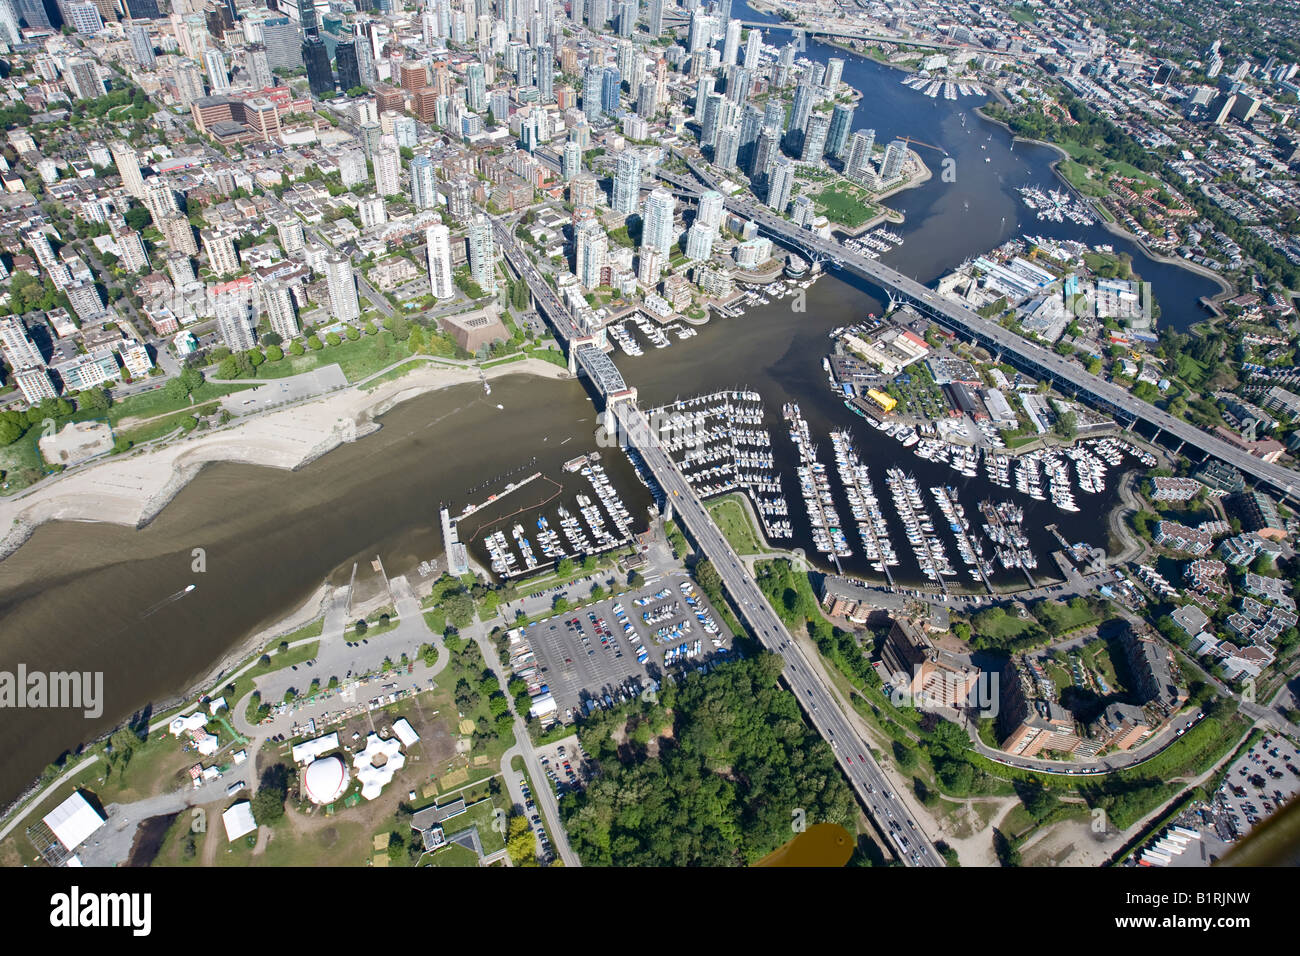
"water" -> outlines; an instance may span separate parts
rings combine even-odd
[[[512,377],[495,381],[490,398],[475,384],[445,390],[402,404],[382,418],[383,430],[293,473],[240,465],[210,465],[144,530],[92,524],[47,524],[0,566],[0,669],[104,671],[106,702],[102,719],[88,722],[78,712],[13,710],[0,721],[0,804],[14,797],[58,754],[105,731],[150,702],[162,702],[202,675],[249,635],[296,607],[325,580],[346,585],[356,564],[359,599],[380,593],[382,582],[369,563],[379,555],[388,574],[417,578],[416,565],[442,552],[437,509],[445,502],[455,511],[537,471],[565,485],[565,497],[547,506],[545,514],[587,487],[584,478],[563,472],[562,462],[594,448],[595,411],[582,384]],[[826,331],[882,309],[872,289],[842,274],[821,279],[809,292],[807,312],[793,313],[787,298],[737,319],[711,322],[694,339],[617,362],[646,408],[716,389],[747,387],[761,392],[798,539],[792,543],[813,552],[793,471],[796,456],[779,412],[786,401],[798,401],[831,471],[830,427],[849,427],[887,514],[894,514],[884,471],[896,459],[923,484],[955,484],[973,525],[983,497],[1025,501],[1026,525],[1041,563],[1057,544],[1041,528],[1055,522],[1070,541],[1106,542],[1096,515],[1111,496],[1079,497],[1089,516],[1071,515],[918,458],[853,415],[828,390],[820,362],[830,346]],[[1050,185],[1049,150],[1011,145],[1010,135],[971,113],[972,100],[933,103],[898,84],[902,74],[814,42],[809,57],[845,56],[845,82],[871,91],[856,126],[874,125],[881,140],[904,134],[947,148],[958,163],[955,185],[936,178],[889,201],[906,214],[905,243],[885,260],[925,282],[1020,232],[1071,236],[1133,252],[1135,269],[1151,282],[1170,325],[1195,321],[1197,298],[1215,289],[1193,273],[1153,262],[1103,231],[1035,221],[1012,190],[1027,181]],[[554,489],[539,479],[461,527],[478,561],[485,562],[480,539],[490,520],[548,497]],[[633,514],[642,516],[649,499],[621,454],[606,450],[603,461]],[[894,528],[900,579],[919,578],[900,527]],[[207,572],[192,573],[192,548],[205,548]],[[534,539],[535,511],[508,519],[521,521]],[[848,516],[836,475],[833,480],[842,519]],[[199,587],[178,601],[166,600],[193,582]],[[856,557],[845,570],[872,575]],[[495,486],[480,488],[485,479],[506,474]],[[978,131],[964,133],[960,111]]]
[[[931,98],[902,85],[904,72],[823,42],[810,40],[802,57],[824,64],[831,57],[844,58],[843,83],[865,93],[856,110],[853,130],[875,128],[877,145],[904,136],[940,149],[912,145],[933,173],[929,181],[884,200],[886,205],[906,215],[903,226],[890,226],[907,240],[899,249],[882,255],[881,261],[922,282],[931,283],[967,259],[986,252],[1011,239],[1032,235],[1113,246],[1116,253],[1130,254],[1134,272],[1149,283],[1162,312],[1157,327],[1167,326],[1184,331],[1209,316],[1197,300],[1221,292],[1217,282],[1180,266],[1152,259],[1135,243],[1111,233],[1101,225],[1086,227],[1070,222],[1039,221],[1014,190],[1025,185],[1064,189],[1050,165],[1060,155],[1050,148],[1019,142],[1003,127],[982,118],[974,110],[986,100],[979,97]],[[733,15],[749,21],[778,22],[779,18],[746,7]],[[784,45],[789,29],[764,30],[765,43]],[[944,160],[952,160],[953,182],[945,182],[942,174]]]

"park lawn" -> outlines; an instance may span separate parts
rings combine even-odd
[[[196,416],[214,414],[219,408],[219,402],[213,402],[209,404],[182,410],[160,417],[141,425],[121,431],[115,437],[119,443],[128,442],[132,445],[137,445],[164,437],[193,421]]]
[[[1089,175],[1089,168],[1071,160],[1062,160],[1058,167],[1062,175],[1072,186],[1085,195],[1092,196],[1106,196],[1109,191],[1103,183]]]
[[[452,654],[448,665],[437,678],[428,708],[445,716],[445,725],[451,736],[460,736],[458,724],[461,719],[474,721],[479,727],[496,727],[489,708],[489,695],[480,694],[478,706],[461,714],[455,699],[455,688],[461,677],[476,686],[482,672],[469,672],[460,667],[460,655]],[[436,775],[440,793],[498,775],[502,757],[515,743],[514,725],[512,723],[487,746],[474,746],[464,755],[458,755],[452,759],[453,770],[465,770],[468,775],[463,779],[455,778],[452,784],[445,784],[447,772],[442,766],[429,770]]]
[[[1116,669],[1111,659],[1109,649],[1103,640],[1098,639],[1085,644],[1080,652],[1085,663],[1107,683],[1109,693],[1116,693],[1122,690]]]
[[[381,371],[394,363],[412,356],[411,348],[404,342],[399,342],[386,330],[373,335],[363,335],[355,341],[344,339],[336,346],[325,345],[321,350],[307,350],[301,357],[287,354],[278,362],[265,361],[256,369],[255,376],[259,378],[280,378],[303,373],[334,364],[339,365],[349,383],[353,383]]]
[[[972,620],[972,627],[975,632],[995,640],[1004,641],[1018,637],[1036,626],[1038,622],[1032,617],[1022,618],[1015,614],[1006,614],[983,626],[977,626]]]
[[[425,363],[413,359],[367,382],[361,387],[369,391],[386,382],[398,379],[415,370]]]
[[[1063,635],[1077,628],[1096,622],[1097,618],[1091,609],[1085,605],[1076,608],[1064,603],[1048,601],[1042,604],[1035,605],[1031,610],[1045,628],[1054,635]]]
[[[40,436],[40,428],[35,428],[30,431],[20,439],[6,447],[0,448],[0,471],[5,487],[0,488],[0,494],[12,494],[30,486],[41,479],[45,474],[46,466],[39,452],[37,441]]]
[[[125,421],[128,426],[136,422],[172,412],[188,409],[192,411],[198,406],[235,392],[254,387],[246,384],[227,384],[205,381],[188,397],[178,399],[170,398],[165,387],[131,396],[111,406],[106,414],[110,423],[115,428]]]
[[[707,505],[711,516],[731,545],[740,554],[749,554],[762,553],[768,550],[764,545],[760,536],[756,531],[738,495],[730,494]]]
[[[199,865],[202,859],[204,842],[207,838],[218,839],[224,835],[224,830],[219,834],[213,827],[206,827],[198,832],[194,832],[195,850],[193,856],[188,856],[185,851],[186,842],[191,833],[195,818],[186,810],[178,814],[169,828],[156,855],[150,863],[151,867],[174,867]]]
[[[1032,9],[1025,5],[1017,4],[1009,9],[1008,13],[1015,22],[1023,24],[1026,23],[1031,23],[1036,21],[1036,14]]]
[[[1050,661],[1044,663],[1044,670],[1057,688],[1058,693],[1064,691],[1073,686],[1073,682],[1069,672],[1065,667]]]
[[[368,828],[359,820],[346,820],[339,814],[330,819],[327,825],[300,833],[294,830],[288,815],[298,812],[287,805],[286,816],[272,826],[272,834],[262,854],[256,856],[245,838],[226,843],[223,832],[218,831],[208,837],[222,841],[214,857],[215,865],[225,867],[239,866],[302,867],[320,866],[325,859],[332,866],[364,866],[372,849],[368,839]]]
[[[868,200],[866,190],[842,180],[830,184],[813,197],[817,210],[836,223],[852,228],[858,228],[878,213],[878,208]]]

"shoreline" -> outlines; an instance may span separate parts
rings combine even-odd
[[[329,395],[188,438],[177,444],[105,460],[71,474],[58,477],[17,499],[0,502],[0,526],[7,528],[0,540],[0,561],[12,555],[45,523],[55,521],[81,521],[144,528],[210,463],[230,462],[297,471],[343,444],[362,438],[382,427],[373,420],[402,402],[456,385],[470,384],[510,374],[525,374],[558,380],[572,378],[566,370],[539,359],[529,358],[484,370],[474,366],[451,366],[430,362],[367,392],[359,383]]]
[[[1219,286],[1220,292],[1209,298],[1216,303],[1222,299],[1236,294],[1237,289],[1218,273],[1198,264],[1179,258],[1173,258],[1152,249],[1139,237],[1107,219],[1098,212],[1098,224],[1111,234],[1134,244],[1146,256],[1154,261],[1182,268],[1203,278],[1209,279]],[[1071,159],[1068,152],[1058,144],[1019,135],[1005,122],[987,115],[981,106],[973,110],[981,119],[1004,129],[1012,135],[1014,141],[1047,148],[1057,156],[1049,165],[1053,173],[1069,192],[1082,202],[1095,209],[1094,197],[1083,196],[1068,180],[1059,169],[1060,162]],[[1006,106],[1006,99],[997,91],[997,100]],[[1211,312],[1202,321],[1208,321],[1217,317]]]

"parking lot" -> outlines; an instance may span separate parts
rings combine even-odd
[[[558,799],[569,790],[584,787],[590,776],[591,767],[589,758],[579,741],[576,733],[562,740],[535,748],[536,752],[550,784]]]
[[[556,702],[560,717],[567,721],[598,706],[611,706],[661,681],[664,676],[730,653],[732,637],[706,598],[683,572],[662,577],[639,590],[567,612],[528,626],[524,632],[534,652],[542,676]]]
[[[1258,742],[1230,767],[1224,786],[1216,796],[1216,827],[1225,841],[1243,836],[1258,823],[1274,813],[1300,790],[1300,753],[1286,738],[1271,734]]]
[[[296,375],[290,376],[250,389],[235,392],[221,399],[222,407],[236,417],[291,402],[313,397],[346,386],[347,381],[340,367],[335,364]]]

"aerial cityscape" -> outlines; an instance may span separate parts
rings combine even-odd
[[[0,0],[0,867],[26,868],[805,866],[1063,868],[1156,871],[1296,864],[1300,782],[1300,317],[1300,3],[851,0]],[[1250,927],[1250,917],[1215,908],[1216,926]]]

